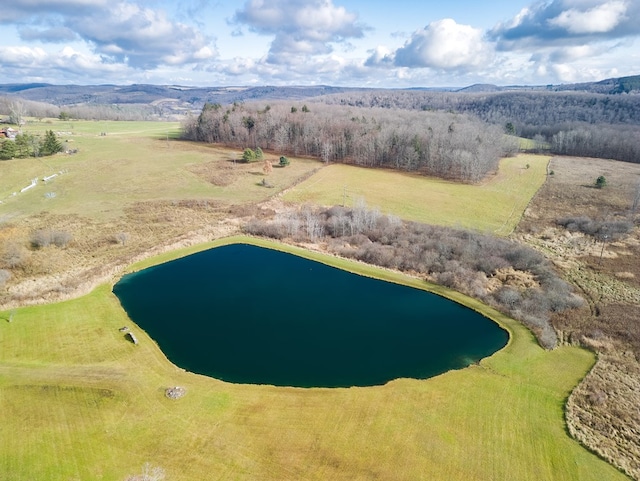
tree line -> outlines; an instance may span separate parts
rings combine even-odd
[[[283,213],[272,219],[255,218],[246,225],[245,230],[250,234],[302,242],[324,243],[330,252],[344,257],[357,259],[367,263],[420,275],[429,280],[464,293],[495,307],[527,325],[536,335],[541,345],[547,348],[555,348],[557,337],[550,320],[555,313],[578,307],[583,304],[583,300],[573,293],[572,287],[560,278],[548,260],[535,250],[510,241],[466,230],[402,221],[395,216],[382,215],[377,209],[370,209],[360,200],[353,209],[344,207],[316,208],[305,206],[300,210]],[[509,282],[519,271],[527,282]]]
[[[413,171],[444,178],[469,182],[476,182],[497,169],[499,158],[517,152],[517,142],[503,133],[502,128],[488,124],[470,116],[453,113],[348,107],[315,103],[299,108],[283,101],[262,107],[255,104],[235,104],[225,107],[219,104],[206,104],[198,117],[192,117],[183,123],[183,138],[191,140],[218,143],[243,149],[257,147],[297,156],[312,156],[327,162],[349,163],[363,166]]]
[[[469,114],[496,125],[509,126],[509,133],[538,141],[536,147],[556,154],[608,158],[630,162],[640,162],[640,95],[612,95],[571,92],[520,91],[489,93],[403,91],[382,90],[365,92],[346,92],[320,98],[323,102],[345,106],[378,108],[457,112]]]
[[[5,96],[0,96],[0,113],[8,113],[7,119],[11,124],[20,125],[26,117],[32,117],[37,119],[56,118],[63,120],[75,119],[80,120],[138,121],[163,119],[162,108],[146,104],[85,104],[61,106],[40,102]]]

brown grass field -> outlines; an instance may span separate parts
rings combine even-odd
[[[567,279],[577,286],[581,295],[588,301],[585,308],[555,321],[556,326],[568,342],[577,342],[590,346],[599,352],[599,360],[592,372],[573,394],[569,404],[568,415],[571,430],[577,438],[608,459],[625,468],[636,479],[640,479],[640,412],[640,327],[638,323],[640,316],[640,237],[638,228],[622,239],[603,244],[578,233],[569,233],[555,224],[558,218],[579,215],[585,215],[598,220],[638,221],[629,211],[640,182],[640,165],[607,160],[566,157],[555,157],[549,166],[554,172],[533,200],[516,232],[516,237],[542,251],[564,271]],[[603,189],[594,188],[595,180],[600,174],[607,178],[607,186]]]

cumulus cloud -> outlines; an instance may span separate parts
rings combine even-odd
[[[510,21],[496,26],[489,34],[491,38],[497,41],[500,49],[509,50],[543,45],[576,45],[592,41],[612,39],[640,35],[640,2],[633,0],[553,0],[539,2],[523,10]]]
[[[195,29],[182,23],[170,20],[164,11],[145,8],[126,0],[109,2],[105,0],[22,0],[18,2],[10,2],[0,9],[0,24],[14,22],[23,25],[19,30],[22,40],[36,40],[44,42],[60,42],[78,38],[84,40],[94,52],[110,63],[119,62],[137,69],[152,69],[164,65],[181,65],[198,63],[214,57],[216,53],[211,40]]]
[[[35,81],[41,79],[38,75],[46,72],[47,77],[43,80],[50,80],[51,76],[61,79],[76,80],[80,78],[90,80],[95,77],[121,79],[127,72],[127,66],[120,64],[105,64],[99,55],[85,53],[77,51],[70,47],[64,47],[56,52],[48,52],[40,47],[28,47],[24,46],[14,47],[0,46],[0,58],[2,58],[3,73],[11,77],[18,78],[28,81]]]
[[[512,55],[518,53],[529,54],[529,61],[536,75],[542,79],[556,79],[563,82],[588,81],[615,75],[615,69],[610,68],[617,52],[626,48],[640,35],[640,2],[636,0],[548,0],[538,2],[523,10],[510,21],[497,25],[488,34],[488,38],[496,42],[497,50]]]
[[[476,68],[486,63],[491,57],[492,48],[484,40],[482,31],[467,25],[458,24],[452,19],[443,19],[431,23],[424,28],[416,31],[402,47],[391,53],[386,53],[384,49],[380,47],[373,52],[366,62],[368,66],[380,65],[415,68],[426,68],[463,71]]]
[[[22,0],[6,2],[0,9],[0,23],[9,22],[22,22],[45,21],[50,16],[63,17],[69,15],[81,16],[97,9],[105,9],[112,3],[107,0]]]
[[[369,51],[370,56],[365,60],[365,65],[369,67],[384,66],[392,66],[394,61],[394,52],[385,46],[378,46],[374,49]]]
[[[332,0],[248,0],[242,9],[237,11],[234,18],[235,22],[246,25],[256,33],[275,36],[269,48],[268,61],[274,63],[290,63],[292,59],[311,55],[328,54],[332,52],[331,43],[344,42],[351,38],[359,38],[363,36],[365,27],[358,23],[356,14],[348,11],[344,7],[334,5]]]
[[[112,5],[107,16],[102,10],[79,18],[71,17],[66,21],[80,36],[93,44],[97,52],[116,57],[120,61],[125,61],[134,68],[151,69],[161,64],[176,65],[194,63],[215,56],[207,38],[189,26],[169,20],[164,12],[141,7],[133,3],[122,2]]]
[[[563,28],[569,33],[574,34],[604,33],[612,30],[624,19],[627,9],[627,5],[625,1],[619,0],[615,0],[590,8],[581,10],[577,8],[571,8],[562,12],[561,14],[554,18],[549,19],[548,23],[552,26]]]

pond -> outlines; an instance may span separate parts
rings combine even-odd
[[[494,322],[461,305],[422,290],[357,275],[290,254],[245,244],[233,244],[198,253],[124,276],[112,289],[130,318],[156,341],[168,359],[183,369],[230,382],[302,387],[343,387],[380,385],[397,378],[429,378],[452,369],[465,367],[497,351],[507,343],[508,334]]]

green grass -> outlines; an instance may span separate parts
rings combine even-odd
[[[270,189],[259,186],[259,182],[264,176],[261,163],[234,166],[238,173],[234,182],[225,186],[214,185],[190,170],[192,166],[214,162],[219,170],[233,165],[233,159],[241,159],[241,152],[203,144],[175,140],[179,127],[179,123],[147,122],[101,122],[79,121],[65,122],[53,120],[48,122],[30,123],[23,129],[27,132],[43,132],[48,129],[66,134],[59,137],[67,149],[78,149],[78,154],[0,161],[0,218],[24,217],[46,211],[54,211],[58,214],[78,214],[101,220],[120,216],[126,207],[141,201],[192,199],[209,199],[231,204],[259,202],[288,187],[298,179],[319,166],[314,160],[292,158],[288,168],[274,168],[269,180],[275,188]],[[20,190],[36,177],[40,178],[37,187],[20,194]],[[59,172],[64,172],[45,185],[41,178]],[[55,193],[55,198],[47,198],[46,193]],[[278,163],[274,155],[272,161]]]
[[[370,207],[378,207],[385,213],[397,215],[404,219],[432,224],[456,226],[507,236],[516,226],[530,200],[544,182],[549,156],[521,155],[516,157],[501,159],[499,173],[479,185],[463,184],[425,176],[336,164],[329,165],[285,194],[284,200],[302,203],[306,202],[324,205],[342,205],[346,198],[346,205],[352,205],[362,197]]]
[[[185,372],[168,362],[153,341],[130,321],[106,285],[79,299],[50,305],[18,309],[9,324],[7,311],[0,316],[0,479],[23,480],[97,479],[120,480],[138,472],[145,461],[164,467],[170,480],[214,479],[227,480],[351,480],[355,479],[434,480],[615,481],[627,478],[572,440],[565,431],[562,406],[570,391],[593,364],[593,354],[579,348],[563,347],[549,353],[539,348],[526,328],[467,297],[390,272],[265,241],[254,241],[358,272],[437,291],[491,316],[511,333],[511,342],[502,351],[472,367],[447,373],[429,380],[398,380],[381,387],[341,389],[304,389],[232,384]],[[132,266],[135,270],[204,248],[248,238],[236,238],[167,254]],[[164,388],[177,385],[187,388],[187,396],[177,401],[164,398]],[[126,341],[117,328],[130,325],[141,343],[136,346]],[[286,308],[286,295],[274,291],[274,302]]]

